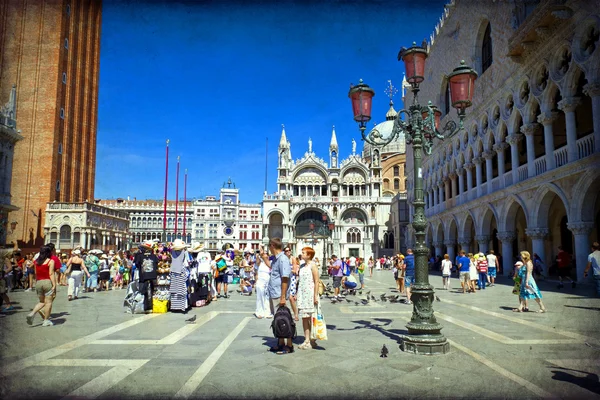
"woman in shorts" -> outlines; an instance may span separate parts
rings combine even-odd
[[[27,324],[32,325],[36,314],[43,309],[44,320],[41,326],[53,326],[53,322],[49,320],[51,313],[53,300],[56,296],[56,289],[57,285],[54,260],[52,260],[52,248],[48,246],[42,246],[38,257],[35,263],[35,267],[37,280],[36,285],[36,292],[40,301],[34,307],[32,311],[26,317]]]

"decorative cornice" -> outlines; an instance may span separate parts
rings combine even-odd
[[[512,243],[515,240],[516,236],[515,232],[507,231],[503,231],[505,232],[498,232],[497,234],[497,238],[502,242],[508,242]]]
[[[583,90],[585,95],[592,97],[596,97],[600,96],[600,83],[589,83],[585,85],[584,84]]]
[[[594,223],[592,222],[583,222],[579,222],[567,223],[567,225],[568,229],[576,235],[580,234],[587,235],[591,232],[594,227]]]
[[[565,98],[558,102],[558,105],[559,109],[565,112],[574,112],[577,107],[580,103],[581,102],[581,98],[577,97],[568,97],[570,98]]]
[[[489,242],[490,238],[490,236],[488,235],[477,235],[476,234],[475,239],[478,243],[485,243]]]
[[[522,126],[521,125],[520,131],[526,136],[533,136],[539,127],[539,123],[529,123]]]
[[[498,153],[502,152],[510,146],[509,144],[505,142],[500,142],[502,143],[495,144],[492,149]]]
[[[525,232],[527,236],[528,236],[532,239],[543,239],[548,235],[549,231],[547,228],[531,228],[526,230]]]
[[[551,125],[557,118],[558,117],[558,113],[554,111],[555,112],[544,113],[540,113],[542,114],[538,115],[537,120],[538,122],[545,126],[547,125]]]
[[[523,135],[521,134],[516,133],[506,137],[506,142],[507,142],[511,145],[516,145],[523,139]]]

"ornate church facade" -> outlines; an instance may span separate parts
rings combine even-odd
[[[577,276],[581,280],[592,241],[599,240],[600,220],[600,68],[600,15],[593,2],[517,0],[509,6],[504,2],[482,2],[473,7],[471,1],[455,0],[448,5],[428,44],[429,55],[419,97],[437,103],[443,115],[440,125],[451,119],[447,77],[442,73],[451,71],[463,59],[478,72],[472,107],[468,108],[463,131],[443,141],[436,141],[431,155],[424,158],[423,173],[427,217],[429,221],[426,242],[437,255],[449,254],[452,259],[461,248],[469,252],[494,250],[502,255],[505,274],[510,270],[518,253],[523,250],[538,254],[549,268],[553,263],[560,245],[574,256]],[[408,172],[409,204],[412,200],[413,169]],[[412,158],[412,149],[408,148],[407,157]]]
[[[339,257],[352,256],[366,258],[393,254],[396,240],[391,224],[390,211],[392,197],[399,191],[400,183],[397,190],[384,186],[384,170],[396,171],[398,183],[400,170],[404,171],[404,159],[393,158],[394,165],[385,164],[386,156],[392,152],[381,149],[365,148],[362,153],[356,153],[356,141],[352,145],[352,154],[341,160],[334,126],[331,136],[329,151],[329,162],[317,157],[312,148],[312,143],[309,138],[308,149],[301,158],[293,162],[290,143],[283,128],[278,149],[277,193],[265,195],[263,201],[264,244],[272,237],[279,237],[292,248],[294,254],[298,254],[303,247],[310,246],[314,248],[319,259],[335,254]],[[397,143],[392,143],[393,153],[402,152]]]

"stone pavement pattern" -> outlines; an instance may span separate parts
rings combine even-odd
[[[501,277],[501,283],[478,293],[465,295],[454,291],[436,290],[441,301],[435,303],[436,316],[444,326],[443,332],[451,343],[451,353],[438,356],[422,356],[399,351],[398,344],[413,310],[409,305],[378,302],[356,306],[353,301],[335,305],[323,298],[323,308],[328,328],[329,341],[319,342],[320,348],[281,356],[266,351],[273,342],[269,321],[253,318],[255,297],[237,296],[231,284],[232,297],[192,311],[188,314],[130,315],[121,311],[125,290],[85,294],[77,301],[67,302],[63,287],[53,311],[55,327],[42,328],[38,317],[32,327],[25,324],[25,315],[35,304],[35,295],[23,292],[9,293],[17,308],[1,319],[0,398],[154,398],[292,397],[439,398],[493,398],[520,399],[552,397],[585,399],[600,398],[600,334],[598,330],[600,299],[593,297],[591,286],[581,285],[576,289],[557,291],[553,283],[540,283],[548,314],[511,312],[517,301],[511,293],[511,281]],[[372,279],[366,278],[366,284],[373,294],[390,293],[394,286],[391,271],[377,271]],[[391,350],[387,359],[378,357],[383,343]],[[441,277],[431,276],[435,288],[441,287]],[[186,324],[185,319],[197,314],[196,324]],[[303,340],[300,326],[296,345]],[[453,288],[458,287],[458,280],[452,279]]]

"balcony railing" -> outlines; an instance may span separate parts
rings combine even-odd
[[[522,182],[528,178],[528,166],[526,163],[518,168],[518,182]]]
[[[556,168],[560,167],[568,163],[568,151],[567,146],[564,146],[554,151],[555,162]]]
[[[497,177],[492,179],[492,192],[494,192],[500,190],[501,187],[500,182],[501,177]]]
[[[542,174],[546,172],[546,160],[545,156],[542,156],[535,160],[535,174],[536,176]]]
[[[594,153],[594,138],[593,134],[590,134],[578,140],[577,141],[578,155],[578,159],[581,159],[590,155]]]

